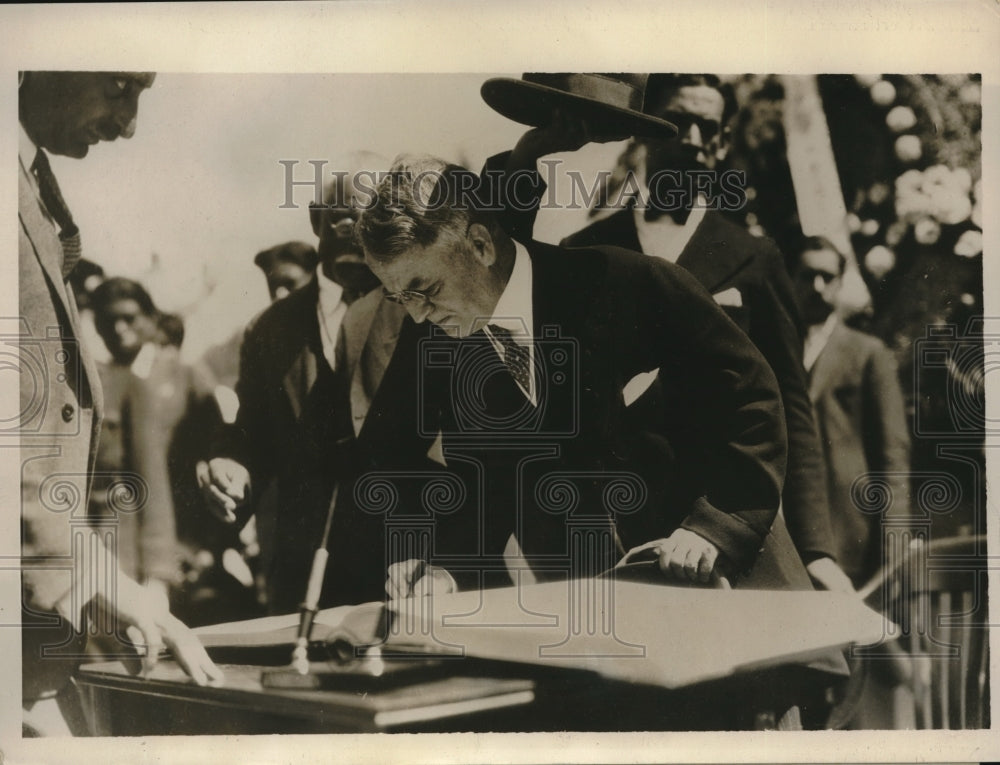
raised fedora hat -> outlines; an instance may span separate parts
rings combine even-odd
[[[594,129],[609,134],[664,138],[676,137],[678,131],[674,123],[643,113],[647,74],[617,73],[524,73],[520,79],[506,78],[491,78],[481,86],[481,94],[485,102],[498,113],[521,124],[539,127],[549,123],[554,109],[559,108],[581,114],[592,120]]]

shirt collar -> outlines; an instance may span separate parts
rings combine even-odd
[[[343,286],[325,276],[321,263],[316,269],[316,276],[318,281],[319,295],[319,303],[321,308],[327,311],[332,310],[341,302],[343,291]]]
[[[808,327],[804,345],[803,364],[807,371],[810,371],[827,344],[834,330],[839,322],[839,317],[836,311],[832,311],[824,323]]]
[[[19,142],[18,146],[19,154],[29,169],[34,162],[38,149],[25,130],[22,124],[19,121]]]
[[[533,334],[532,289],[532,266],[531,259],[524,246],[515,240],[515,260],[511,275],[488,323],[498,325],[508,330],[516,342],[529,344]]]
[[[679,225],[668,215],[662,215],[654,221],[646,220],[646,209],[644,205],[637,205],[632,208],[632,213],[635,217],[635,226],[637,230],[641,231],[654,229],[658,227],[668,227],[675,230],[679,233],[684,231],[682,239],[685,246],[690,241],[694,231],[705,217],[705,212],[708,208],[708,201],[703,194],[698,194],[695,199],[687,218],[683,225]]]

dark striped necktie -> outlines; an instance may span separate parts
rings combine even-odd
[[[507,329],[495,324],[489,324],[488,327],[491,333],[504,349],[503,361],[509,372],[529,396],[531,391],[530,356],[528,349],[517,343]]]
[[[38,182],[41,199],[52,218],[60,229],[59,236],[62,245],[63,255],[62,273],[64,280],[72,272],[81,256],[80,233],[64,200],[46,154],[40,148],[36,154],[32,167]]]

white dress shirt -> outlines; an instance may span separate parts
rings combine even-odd
[[[699,194],[684,224],[677,224],[670,216],[665,214],[652,221],[645,220],[645,211],[640,204],[633,208],[633,212],[638,239],[643,253],[665,259],[672,263],[676,263],[680,255],[689,242],[698,226],[704,218],[707,206],[705,198]]]
[[[828,342],[838,321],[838,315],[833,311],[823,324],[812,325],[808,328],[804,344],[803,363],[807,373],[812,368]]]
[[[319,294],[317,313],[324,356],[332,370],[337,369],[336,353],[340,327],[347,309],[347,304],[342,300],[343,288],[337,283],[325,276],[321,264],[316,270],[316,275],[318,280]]]
[[[530,390],[526,390],[518,382],[518,386],[533,405],[537,405],[537,398],[535,388],[535,355],[533,339],[532,280],[532,268],[531,259],[525,248],[519,242],[515,242],[515,259],[514,266],[506,286],[497,303],[492,316],[486,323],[484,331],[503,362],[506,350],[489,329],[488,324],[497,325],[509,331],[514,342],[528,351],[529,357],[529,376]]]

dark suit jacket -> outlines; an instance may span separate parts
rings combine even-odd
[[[781,391],[788,431],[788,469],[782,496],[784,517],[797,548],[806,561],[825,555],[836,557],[832,537],[829,505],[822,489],[825,479],[824,466],[801,358],[802,341],[792,287],[781,255],[770,241],[753,236],[715,211],[709,209],[676,263],[691,272],[709,292],[717,296],[737,289],[743,305],[723,304],[723,308],[759,349],[774,371]],[[632,210],[625,209],[592,224],[562,241],[563,246],[580,247],[607,244],[641,251]]]
[[[887,482],[893,493],[892,513],[898,517],[908,515],[909,436],[895,359],[880,340],[838,323],[810,372],[810,395],[814,404],[827,463],[828,485],[834,532],[839,562],[857,587],[861,585],[881,566],[881,513],[863,513],[852,496],[852,486],[860,479],[861,483],[854,489],[856,497],[865,497],[865,488],[870,482],[869,473],[888,473],[874,479]]]
[[[94,360],[78,334],[78,316],[74,295],[62,276],[63,251],[56,230],[32,186],[29,168],[32,158],[19,157],[18,253],[19,257],[19,321],[6,329],[7,342],[18,346],[21,363],[19,425],[4,434],[16,438],[10,445],[20,444],[21,468],[22,629],[23,696],[26,701],[65,685],[78,661],[59,658],[59,653],[79,653],[83,640],[63,617],[77,619],[98,578],[113,568],[103,561],[107,548],[92,544],[87,527],[87,504],[102,416],[102,400],[100,382]],[[74,584],[80,588],[76,599],[69,595]]]
[[[738,290],[743,305],[722,305],[728,314],[756,345],[776,374],[786,415],[788,446],[788,468],[783,493],[783,515],[799,553],[807,562],[823,555],[834,556],[829,506],[822,488],[825,482],[824,464],[802,364],[802,339],[800,322],[791,284],[780,251],[768,240],[756,237],[709,209],[676,264],[690,271],[709,292],[716,296]],[[483,171],[493,174],[496,198],[508,202],[504,225],[518,241],[530,241],[538,204],[545,187],[537,173],[523,173],[506,182],[507,152],[490,158]],[[623,209],[562,240],[562,246],[575,247],[606,245],[642,252],[631,209]],[[659,395],[658,382],[634,405],[638,416]]]
[[[539,407],[526,409],[488,340],[436,338],[424,354],[423,387],[430,401],[418,431],[430,439],[436,413],[450,470],[468,469],[464,483],[474,500],[459,512],[444,512],[435,520],[439,543],[436,562],[460,574],[503,569],[502,553],[509,534],[515,533],[533,570],[585,575],[614,562],[624,550],[686,527],[718,545],[737,577],[752,569],[777,512],[785,465],[785,430],[779,391],[770,368],[745,336],[686,271],[668,263],[614,248],[572,250],[531,242]],[[626,410],[622,390],[634,376],[659,367],[664,391],[656,422],[636,421]],[[592,552],[575,548],[570,527],[599,530],[602,525],[617,537],[615,549]]]
[[[293,612],[303,598],[314,551],[319,543],[335,482],[340,484],[329,545],[330,556],[321,601],[323,607],[383,598],[387,564],[383,516],[358,509],[354,500],[354,483],[361,471],[393,468],[392,434],[383,426],[382,405],[368,422],[375,390],[388,399],[398,394],[399,379],[380,392],[401,331],[414,331],[413,321],[403,324],[404,310],[372,293],[351,305],[343,321],[345,368],[333,373],[324,359],[317,315],[318,281],[314,281],[270,306],[249,327],[242,345],[239,380],[236,389],[241,404],[234,427],[227,430],[212,454],[232,458],[249,468],[253,487],[260,491],[274,478],[277,488],[277,511],[272,568],[269,573],[270,609],[274,612]],[[247,518],[253,511],[252,501],[243,513]],[[412,388],[412,377],[404,382]]]

